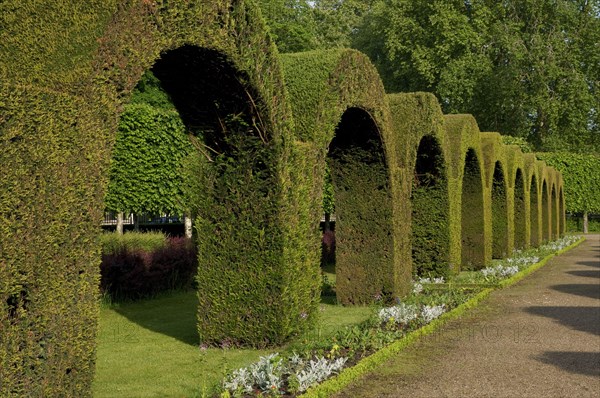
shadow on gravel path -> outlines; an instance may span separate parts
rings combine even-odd
[[[600,352],[573,352],[555,351],[553,352],[547,352],[535,358],[540,362],[559,367],[564,370],[570,373],[577,374],[600,377]]]
[[[451,321],[432,335],[424,337],[398,354],[376,370],[362,377],[336,396],[340,398],[377,397],[420,397],[424,398],[441,397],[541,397],[600,397],[600,235],[586,235],[587,241],[569,252],[553,258],[542,268],[511,287],[493,292],[481,305],[457,319]]]

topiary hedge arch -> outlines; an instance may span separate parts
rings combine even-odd
[[[336,207],[336,292],[338,301],[345,304],[366,303],[381,295],[388,297],[405,294],[408,288],[397,254],[397,233],[394,223],[395,202],[393,171],[389,166],[394,164],[396,142],[390,131],[388,110],[384,100],[384,91],[379,75],[366,56],[354,50],[317,51],[282,56],[287,86],[296,124],[296,145],[306,159],[305,174],[312,182],[312,193],[308,196],[313,223],[306,230],[311,234],[313,245],[308,251],[318,252],[318,221],[321,216],[322,190],[326,161],[331,171]]]
[[[451,224],[457,226],[453,228],[452,241],[456,243],[452,246],[459,248],[461,269],[467,270],[478,269],[487,265],[491,259],[491,240],[485,238],[491,234],[491,219],[488,215],[489,209],[489,199],[485,194],[485,167],[480,133],[476,120],[470,115],[445,115],[445,126],[451,147],[452,165],[450,183],[450,198],[459,198],[450,202],[454,210],[450,213],[454,220]]]
[[[244,0],[184,3],[102,1],[41,8],[26,1],[2,3],[2,50],[0,106],[2,136],[0,198],[1,207],[0,324],[3,339],[0,349],[0,395],[88,396],[92,379],[97,318],[99,246],[96,238],[101,217],[107,170],[119,112],[143,72],[152,67],[171,96],[187,128],[199,138],[204,153],[197,165],[205,190],[194,204],[199,234],[207,238],[199,241],[199,329],[201,341],[216,342],[226,339],[242,344],[263,345],[280,342],[312,325],[320,287],[316,267],[306,259],[304,237],[295,212],[299,199],[292,189],[292,124],[276,51],[252,2]]]
[[[402,296],[410,290],[414,256],[417,273],[448,273],[484,267],[492,258],[492,230],[496,230],[497,253],[507,253],[512,247],[516,203],[525,205],[524,242],[536,245],[564,231],[564,191],[561,175],[541,161],[500,144],[497,134],[481,134],[471,115],[443,116],[433,95],[422,93],[385,95],[379,76],[365,55],[347,49],[286,55],[281,61],[252,0],[222,0],[203,2],[96,0],[65,5],[56,1],[11,0],[0,3],[0,252],[0,396],[89,396],[93,373],[98,308],[99,256],[98,236],[108,169],[119,116],[143,73],[151,69],[171,98],[196,149],[188,160],[189,206],[196,219],[199,252],[198,329],[201,342],[263,346],[280,343],[314,325],[319,296],[319,246],[318,223],[326,161],[332,170],[338,216],[338,300],[343,303],[366,303],[378,296]],[[432,218],[425,202],[434,195],[437,205]],[[515,193],[522,177],[524,192]]]
[[[486,181],[486,194],[489,198],[492,233],[491,237],[492,245],[492,258],[501,258],[505,257],[512,251],[511,242],[513,239],[511,235],[511,229],[509,226],[509,216],[514,210],[510,207],[513,202],[509,199],[511,196],[509,181],[510,175],[505,151],[506,147],[502,143],[500,134],[496,133],[481,133],[482,139],[482,146],[484,157]]]
[[[408,222],[404,228],[403,234],[411,237],[406,244],[409,249],[404,255],[404,261],[411,263],[413,276],[447,276],[458,271],[460,254],[451,239],[452,233],[452,220],[456,221],[456,217],[451,217],[451,198],[449,189],[450,149],[440,106],[435,97],[428,93],[408,93],[387,95],[393,122],[397,153],[399,184],[402,188],[401,197],[399,201],[400,212]]]
[[[510,245],[515,249],[522,249],[528,246],[527,233],[530,229],[529,219],[527,211],[527,196],[526,198],[527,187],[525,177],[525,160],[521,149],[515,145],[510,145],[505,148],[506,157],[509,168],[509,198],[509,208],[513,209],[512,213],[509,213],[509,225],[510,231],[509,235],[514,238]]]

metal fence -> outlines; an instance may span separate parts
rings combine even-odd
[[[123,225],[135,225],[135,217],[137,216],[139,226],[140,225],[149,225],[172,224],[184,224],[183,217],[178,215],[161,214],[143,213],[136,214],[131,213],[123,215]],[[104,212],[104,218],[102,224],[104,226],[117,225],[117,212],[109,212]]]

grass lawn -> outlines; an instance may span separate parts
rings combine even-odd
[[[196,328],[196,317],[197,299],[194,291],[175,293],[144,301],[105,306],[101,309],[96,371],[93,389],[94,397],[201,397],[203,391],[209,391],[221,381],[225,371],[248,365],[260,356],[273,351],[260,350],[216,349],[200,350]],[[370,307],[344,307],[335,305],[333,298],[324,300],[321,306],[321,319],[315,330],[301,337],[299,341],[326,336],[347,325],[358,323],[368,318],[372,311]]]

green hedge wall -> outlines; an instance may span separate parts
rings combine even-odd
[[[564,190],[563,194],[564,202],[567,211],[571,213],[600,213],[600,196],[596,193],[600,192],[600,156],[593,154],[549,153],[536,153],[537,157],[556,169],[560,172],[564,181]]]
[[[515,145],[506,145],[502,136],[500,142],[504,144],[504,151],[507,175],[506,174],[507,186],[507,208],[512,210],[508,212],[507,216],[508,228],[508,235],[509,239],[508,244],[509,254],[515,249],[519,249],[525,247],[525,233],[528,227],[526,223],[524,198],[525,194],[525,187],[523,183],[523,175],[524,161],[523,154],[519,146]]]
[[[139,212],[147,211],[156,213],[183,214],[183,186],[184,182],[182,169],[185,157],[193,150],[179,114],[175,111],[165,111],[146,104],[131,104],[125,106],[119,121],[119,126],[109,172],[109,181],[105,204],[107,209],[116,211]]]
[[[13,85],[0,88],[0,129],[2,133],[0,143],[0,215],[0,396],[34,396],[89,395],[93,372],[98,304],[99,265],[100,255],[97,237],[103,206],[102,180],[107,169],[102,155],[107,137],[103,130],[105,125],[110,125],[110,103],[93,113],[87,105],[98,101],[91,95],[84,97],[33,86]]]
[[[490,199],[492,223],[492,258],[502,258],[507,256],[512,250],[510,243],[512,240],[510,235],[508,217],[512,212],[508,198],[511,194],[508,181],[508,167],[505,150],[505,146],[502,144],[500,135],[496,133],[482,133],[482,145],[486,170],[486,194]]]
[[[526,241],[527,247],[536,247],[540,245],[540,234],[539,229],[540,223],[539,219],[540,215],[539,208],[539,191],[538,184],[539,178],[536,165],[537,160],[534,154],[530,153],[523,154],[525,181],[525,203],[526,215],[529,225],[528,229],[526,232]]]
[[[338,301],[345,304],[370,302],[380,295],[391,296],[404,294],[408,288],[397,284],[400,263],[396,257],[395,242],[398,235],[394,230],[393,217],[394,208],[392,170],[387,166],[394,163],[389,157],[395,144],[391,136],[381,80],[367,57],[353,50],[344,49],[283,55],[282,58],[288,90],[296,124],[296,136],[298,141],[313,149],[307,153],[314,155],[305,174],[313,176],[313,196],[309,197],[314,223],[310,229],[311,237],[318,237],[318,221],[321,215],[322,190],[326,161],[329,166],[335,193],[336,213],[336,292]],[[318,250],[321,240],[313,238],[312,252]]]

